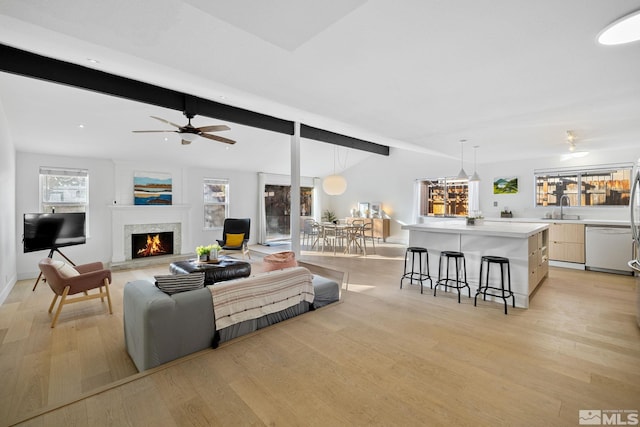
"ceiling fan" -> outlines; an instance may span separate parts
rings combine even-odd
[[[182,145],[188,145],[199,137],[201,137],[229,144],[235,144],[236,141],[215,135],[210,134],[205,132],[217,132],[231,129],[225,125],[213,125],[209,126],[195,127],[191,124],[191,119],[195,116],[185,113],[185,115],[188,119],[188,124],[183,126],[171,122],[162,118],[151,116],[150,117],[175,127],[179,130],[142,130],[132,131],[136,133],[163,132],[174,132],[180,134],[182,141],[181,140]]]

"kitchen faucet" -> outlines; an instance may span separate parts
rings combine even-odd
[[[560,199],[560,219],[564,219],[563,206],[563,200],[566,200],[566,206],[569,207],[570,205],[570,200],[568,195],[567,194],[563,194]]]

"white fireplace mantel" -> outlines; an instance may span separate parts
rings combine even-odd
[[[112,221],[112,263],[119,263],[126,260],[126,250],[128,246],[125,241],[125,226],[132,225],[150,224],[148,225],[179,223],[181,226],[180,241],[181,255],[187,246],[185,239],[189,234],[189,217],[190,205],[161,205],[157,206],[139,205],[110,205]]]

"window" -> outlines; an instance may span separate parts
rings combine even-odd
[[[573,206],[628,206],[629,202],[632,164],[611,166],[592,167],[581,170],[567,170],[535,171],[535,205],[540,207],[551,206],[560,206],[561,197],[567,199],[563,204]]]
[[[89,181],[88,170],[79,169],[40,167],[40,190],[41,212],[48,213],[87,212],[89,188]]]
[[[222,228],[224,224],[224,219],[228,216],[229,208],[229,182],[225,179],[213,179],[205,178],[203,186],[204,220],[204,229],[211,229]]]
[[[468,181],[450,178],[439,178],[437,179],[420,181],[420,216],[434,215],[449,216],[466,216],[468,212]]]

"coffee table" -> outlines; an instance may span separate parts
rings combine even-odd
[[[171,263],[169,269],[172,274],[186,274],[200,272],[205,272],[205,285],[211,285],[218,282],[237,278],[248,277],[251,273],[251,265],[247,262],[236,260],[229,257],[221,256],[218,263],[207,263],[194,260],[179,261]]]

